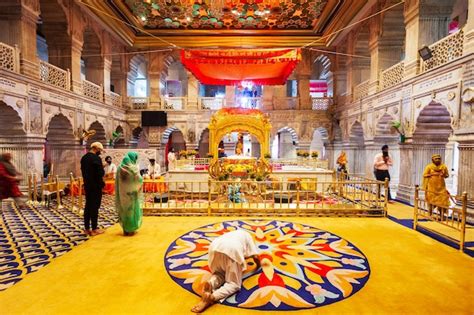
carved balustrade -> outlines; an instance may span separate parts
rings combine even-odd
[[[261,97],[236,97],[234,101],[234,107],[251,108],[255,109],[258,108],[259,108],[260,110],[262,101]]]
[[[331,104],[331,98],[324,97],[322,98],[312,98],[312,109],[315,110],[327,110]]]
[[[122,99],[121,95],[118,94],[113,92],[110,92],[110,96],[113,107],[114,106],[118,107],[122,107]]]
[[[199,104],[199,108],[203,109],[218,110],[224,107],[225,107],[225,98],[215,97],[202,97],[198,99]]]
[[[354,87],[353,96],[353,100],[356,101],[368,96],[369,84],[369,80],[367,80]]]
[[[70,70],[64,70],[58,67],[41,60],[39,66],[40,80],[44,82],[55,86],[63,89],[70,90]]]
[[[387,88],[391,87],[401,82],[402,82],[404,75],[404,62],[400,62],[396,64],[381,72],[381,76],[380,89],[383,90]]]
[[[14,47],[8,45],[0,42],[0,69],[2,69],[15,72],[19,72],[20,70],[20,63],[19,50],[16,46]]]
[[[186,99],[186,97],[165,97],[161,99],[162,103],[162,107],[163,109],[174,110],[181,110],[185,109]]]
[[[429,70],[447,63],[462,56],[463,55],[463,51],[464,31],[461,29],[455,33],[451,34],[444,38],[436,42],[429,46],[429,48],[431,51],[432,57],[422,62],[421,73],[425,72]]]
[[[82,92],[84,96],[103,102],[103,89],[102,85],[98,85],[86,80],[82,80]]]
[[[149,98],[147,97],[129,97],[129,102],[131,110],[132,109],[138,110],[143,109],[147,109],[149,106]]]

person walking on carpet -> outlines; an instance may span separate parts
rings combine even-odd
[[[250,234],[243,230],[237,230],[226,233],[213,240],[209,247],[209,267],[212,275],[209,281],[205,282],[200,302],[191,309],[192,312],[198,313],[202,312],[217,301],[224,299],[239,291],[242,285],[242,281],[243,271],[247,269],[246,258],[252,257],[256,265],[256,270],[260,268],[260,262],[257,248]]]
[[[81,158],[81,170],[84,183],[84,190],[86,199],[84,213],[84,231],[87,235],[92,236],[104,233],[104,230],[98,228],[98,215],[102,197],[102,190],[105,185],[103,178],[105,173],[100,155],[104,150],[103,146],[100,142],[95,142],[91,144],[90,151]]]
[[[140,174],[139,167],[137,163],[138,159],[138,154],[135,152],[128,152],[123,159],[121,164],[118,169],[116,176],[115,195],[115,204],[119,219],[121,225],[125,236],[129,236],[134,235],[141,225],[143,213],[141,206],[143,199],[142,189],[143,179]]]
[[[4,153],[0,155],[0,200],[6,199],[10,197],[14,199],[15,203],[19,206],[23,207],[25,205],[25,201],[22,198],[22,194],[19,188],[18,183],[21,179],[21,173],[18,172],[13,164],[11,163],[12,157],[11,153]]]

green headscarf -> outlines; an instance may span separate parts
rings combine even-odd
[[[139,168],[137,163],[138,159],[138,154],[135,152],[128,152],[124,157],[117,171],[115,187],[115,195],[116,207],[119,217],[120,224],[125,232],[134,232],[142,225],[142,211],[141,206],[143,198],[142,191],[142,185],[143,179],[140,175]]]

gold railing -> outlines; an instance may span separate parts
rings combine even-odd
[[[432,54],[432,57],[422,62],[422,67],[421,71],[424,72],[447,63],[462,56],[463,55],[463,51],[464,31],[461,29],[455,33],[451,34],[435,43],[429,46]]]
[[[82,94],[87,97],[94,99],[101,102],[103,101],[103,90],[102,85],[98,85],[89,81],[83,79],[82,84]]]
[[[15,72],[20,72],[20,54],[19,50],[17,46],[13,47],[6,44],[0,42],[0,69],[2,69]]]
[[[186,99],[186,97],[163,97],[162,99],[161,97],[162,107],[163,109],[174,110],[181,110],[185,109]]]
[[[70,91],[70,74],[69,70],[64,70],[58,67],[41,60],[39,64],[40,79],[44,82]]]
[[[129,98],[129,104],[131,109],[139,110],[143,109],[147,109],[149,106],[149,98],[147,97],[136,97],[132,96],[130,97]]]
[[[396,64],[381,72],[381,76],[380,79],[381,81],[380,86],[381,90],[391,87],[399,83],[403,80],[404,74],[404,63],[403,61]]]
[[[331,98],[325,97],[323,98],[312,98],[312,109],[315,110],[327,110],[331,104]]]
[[[367,80],[354,87],[353,96],[353,101],[356,101],[368,96],[369,84],[369,80]]]
[[[121,95],[118,94],[113,92],[110,92],[110,96],[113,107],[114,106],[118,107],[122,107],[122,99]]]
[[[355,216],[386,216],[387,199],[380,195],[381,187],[386,183],[375,181],[353,181],[337,180],[325,182],[320,182],[316,179],[303,178],[287,181],[162,181],[144,180],[144,197],[143,211],[145,215],[210,215],[277,216],[332,216],[336,215]]]
[[[198,99],[198,102],[199,108],[204,109],[214,110],[218,110],[224,107],[225,107],[225,98],[217,97],[202,97]]]
[[[465,192],[459,196],[449,196],[452,202],[447,208],[445,205],[439,206],[435,204],[430,204],[426,199],[426,191],[422,189],[417,185],[415,189],[414,214],[413,229],[421,228],[435,234],[450,240],[458,244],[461,252],[463,251],[465,243],[466,226],[467,206],[467,193]],[[460,234],[458,238],[448,235],[451,229]],[[428,194],[435,196],[440,195],[440,193],[428,191]],[[421,222],[420,219],[425,219],[429,222]],[[444,192],[441,194],[445,194],[448,192]],[[449,227],[447,229],[441,227]]]
[[[272,159],[270,162],[272,166],[273,170],[281,170],[286,167],[291,168],[287,170],[289,170],[293,167],[302,167],[308,169],[328,169],[328,160],[322,160],[310,158],[298,158],[296,159]]]

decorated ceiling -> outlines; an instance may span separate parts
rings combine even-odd
[[[184,29],[188,30],[209,29],[217,29],[240,30],[244,29],[257,30],[312,30],[329,0],[204,0],[124,0],[125,5],[145,29]]]
[[[367,0],[81,0],[80,2],[84,9],[92,13],[112,30],[129,46],[139,49],[148,49],[153,47],[182,48],[265,48],[272,49],[277,48],[328,47],[338,34],[340,29],[346,27],[367,4]]]

